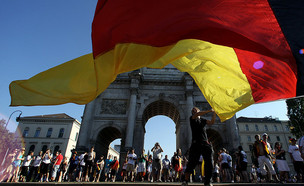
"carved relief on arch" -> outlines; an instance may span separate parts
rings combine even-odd
[[[128,100],[120,99],[103,99],[101,103],[101,107],[100,114],[119,115],[124,115],[128,112],[127,111]]]

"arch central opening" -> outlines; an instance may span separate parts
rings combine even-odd
[[[144,148],[147,154],[149,152],[156,142],[159,142],[164,151],[162,154],[163,156],[168,155],[168,157],[171,157],[176,149],[177,143],[176,128],[178,127],[180,119],[180,115],[175,105],[167,101],[160,100],[152,103],[147,106],[143,113],[143,126],[145,134],[144,137]]]
[[[109,148],[110,144],[115,140],[122,138],[122,136],[119,130],[113,127],[107,127],[105,128],[99,132],[95,145],[95,147],[96,157],[100,157],[102,155],[105,157],[107,157],[108,154],[110,149]]]
[[[175,124],[172,119],[166,116],[162,115],[158,115],[149,119],[145,126],[146,133],[144,138],[145,142],[144,148],[147,154],[149,150],[151,154],[151,150],[154,146],[157,141],[163,149],[162,157],[163,159],[166,154],[170,159],[172,155],[173,156],[174,151],[176,151],[176,139],[175,128]]]

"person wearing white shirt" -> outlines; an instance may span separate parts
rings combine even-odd
[[[21,179],[20,179],[22,182],[29,181],[28,179],[30,178],[28,178],[29,172],[29,167],[32,160],[33,153],[31,150],[28,155],[28,156],[25,157],[23,162],[20,177],[21,175]]]
[[[42,153],[44,152],[40,151],[39,153],[40,154],[36,156],[33,160],[32,167],[31,165],[29,177],[30,181],[33,176],[33,179],[35,182],[38,174],[38,168],[40,167],[42,159]]]
[[[135,163],[137,159],[137,156],[134,151],[136,150],[133,149],[132,148],[130,153],[128,153],[127,158],[128,163],[127,164],[127,175],[129,175],[129,179],[130,181],[134,181],[134,175],[135,167]]]
[[[170,160],[168,159],[168,155],[165,155],[165,157],[162,161],[163,169],[164,181],[167,182],[169,177],[170,164]]]
[[[43,176],[47,177],[46,178],[46,182],[48,182],[49,172],[49,167],[51,162],[52,156],[50,150],[51,149],[47,149],[43,156],[42,155],[42,160],[40,172],[41,174],[40,179],[41,177],[40,181],[42,182],[43,180]]]
[[[304,174],[303,176],[304,170],[304,165],[303,160],[300,153],[298,145],[295,143],[297,142],[295,138],[293,138],[290,140],[292,144],[289,146],[289,150],[288,151],[293,162],[295,171],[296,171],[297,175],[297,180],[299,181],[302,174],[302,182],[304,182]]]
[[[161,160],[162,156],[163,149],[161,147],[158,142],[154,144],[156,145],[151,149],[152,154],[153,153],[152,170],[153,181],[161,182],[161,178],[162,164]],[[157,174],[156,172],[157,170]]]

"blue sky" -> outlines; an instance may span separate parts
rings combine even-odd
[[[91,23],[93,19],[96,4],[98,0],[12,0],[0,0],[0,21],[1,25],[0,34],[0,64],[1,68],[0,95],[0,118],[7,119],[11,113],[17,110],[22,110],[22,116],[28,116],[65,113],[81,121],[84,105],[69,104],[54,106],[16,107],[10,107],[9,83],[14,80],[28,79],[38,73],[85,54],[92,52],[91,41]],[[175,133],[174,135],[175,127],[173,121],[166,117],[154,117],[147,124],[146,144],[145,149],[151,149],[154,144],[156,139],[165,150],[164,154],[172,155],[175,148]],[[268,116],[277,117],[282,120],[287,120],[285,101],[277,101],[271,103],[259,104],[251,106],[237,113],[237,117],[243,116],[250,117],[263,117]],[[13,115],[9,125],[9,130],[14,130],[16,126],[14,120],[19,114],[18,112]],[[168,136],[158,132],[159,127],[166,127]]]

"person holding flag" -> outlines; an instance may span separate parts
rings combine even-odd
[[[213,149],[211,144],[208,140],[207,134],[206,131],[206,125],[213,125],[215,121],[216,117],[216,115],[213,109],[205,111],[200,111],[200,109],[196,107],[195,106],[192,110],[192,115],[190,118],[190,125],[192,132],[192,143],[190,149],[189,155],[189,159],[186,170],[185,171],[185,182],[183,182],[183,185],[187,185],[188,182],[190,178],[190,174],[194,171],[193,170],[199,162],[200,156],[201,155],[202,155],[205,163],[204,162],[204,166],[205,178],[204,185],[212,185],[211,181],[213,168]],[[210,112],[213,113],[212,118],[210,121],[200,117]]]

